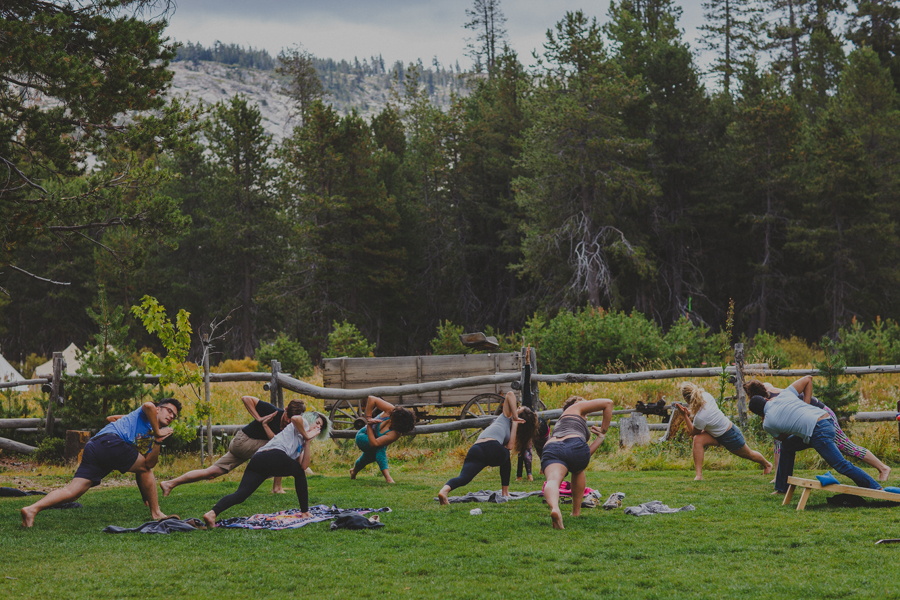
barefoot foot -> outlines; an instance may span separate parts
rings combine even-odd
[[[390,484],[394,484],[395,482],[390,476],[386,476],[385,478],[386,482]]]
[[[694,481],[701,481],[703,480],[703,476],[701,475],[697,475],[696,477],[695,475]]]
[[[551,511],[551,520],[553,529],[564,529],[562,516],[561,512],[558,508]]]
[[[444,506],[449,505],[449,502],[447,494],[442,490],[438,493],[438,497],[440,505]]]
[[[22,526],[25,528],[29,528],[33,526],[34,519],[37,512],[32,509],[30,505],[21,509],[20,512],[22,520]]]
[[[272,493],[275,494],[284,494],[287,492],[282,488],[273,488]]]
[[[879,470],[879,474],[878,479],[879,481],[883,482],[887,481],[890,475],[892,469],[891,468],[886,466],[884,470]]]
[[[211,510],[203,515],[203,519],[209,529],[212,529],[216,527],[216,513]]]
[[[170,481],[160,481],[159,484],[162,491],[164,497],[168,497],[174,487]]]
[[[773,468],[772,464],[768,462],[766,462],[764,468],[764,475],[767,475],[771,473]]]
[[[349,472],[351,480],[355,480],[357,475],[357,472],[353,469],[352,468]]]

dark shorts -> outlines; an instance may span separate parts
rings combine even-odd
[[[737,452],[746,445],[746,441],[740,429],[735,425],[733,425],[727,432],[715,439],[723,447],[733,453]]]
[[[548,442],[544,447],[541,457],[541,468],[544,469],[548,466],[555,463],[563,464],[572,473],[578,473],[586,469],[590,460],[590,449],[587,443],[583,439],[577,438],[570,438],[565,440]]]
[[[99,485],[102,479],[114,470],[124,473],[129,471],[139,456],[137,448],[115,435],[104,435],[97,438],[92,438],[86,445],[84,449],[81,462],[74,475],[75,478],[82,478],[91,481],[93,486]]]

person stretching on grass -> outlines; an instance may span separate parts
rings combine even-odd
[[[599,399],[587,400],[578,396],[572,396],[563,403],[563,414],[558,420],[551,436],[544,446],[541,458],[542,469],[546,478],[544,489],[545,499],[551,510],[551,521],[554,529],[564,529],[562,514],[559,507],[559,488],[568,473],[572,473],[573,508],[572,516],[576,517],[580,516],[582,499],[586,485],[586,478],[584,472],[589,463],[591,456],[602,443],[611,422],[613,403],[611,399]],[[587,427],[586,414],[603,411],[603,419],[600,427],[595,426]],[[597,436],[591,444],[587,443],[590,437],[589,431]]]
[[[497,417],[491,425],[484,429],[468,452],[459,475],[446,483],[438,493],[440,505],[448,505],[448,492],[467,484],[486,467],[500,467],[502,495],[508,497],[511,472],[511,460],[510,453],[526,448],[537,430],[537,417],[531,409],[526,407],[517,408],[516,395],[511,391],[506,394],[502,408],[502,414]]]
[[[363,452],[350,471],[350,478],[355,479],[358,473],[369,464],[376,462],[387,483],[395,483],[390,476],[386,454],[386,447],[398,439],[402,434],[409,433],[415,426],[415,417],[411,410],[396,406],[380,398],[371,395],[367,399],[365,414],[367,425],[359,430],[355,438],[356,445]],[[383,415],[377,418],[372,418],[372,412],[376,407],[382,411]]]
[[[835,427],[835,443],[843,455],[849,458],[855,458],[877,469],[879,473],[878,482],[886,482],[890,475],[891,469],[876,457],[871,451],[852,442],[840,426],[838,418],[830,408],[814,397],[808,399],[803,397],[803,401],[826,411]],[[743,385],[748,397],[759,396],[765,399],[774,398],[785,390],[777,388],[769,383],[753,379]],[[781,442],[776,439],[774,445],[775,452],[773,461],[777,471],[777,466],[779,461]]]
[[[801,394],[806,398],[812,398],[812,376],[806,376],[797,380],[772,400],[767,400],[759,396],[752,397],[748,403],[750,411],[764,419],[763,426],[766,432],[782,442],[781,456],[776,474],[775,493],[787,493],[787,480],[793,473],[796,452],[811,447],[835,470],[851,479],[860,487],[881,491],[882,486],[864,471],[850,463],[841,453],[835,441],[835,427],[826,411],[811,405],[800,399]]]
[[[288,415],[289,423],[281,432],[270,440],[252,456],[243,475],[237,491],[220,499],[212,509],[202,516],[209,529],[216,527],[216,518],[227,509],[243,502],[270,477],[294,477],[295,490],[302,518],[310,518],[306,474],[311,456],[311,441],[329,426],[325,417],[319,413],[311,413],[315,420],[308,429],[303,414],[305,410],[305,403],[299,399],[290,403],[285,411]]]
[[[764,474],[770,474],[773,465],[759,453],[748,446],[739,428],[731,422],[719,408],[713,396],[701,388],[690,382],[682,382],[679,387],[683,399],[688,403],[688,407],[676,403],[676,408],[683,414],[688,431],[693,438],[693,458],[695,469],[695,481],[703,480],[703,463],[706,446],[721,446],[737,456],[753,461],[763,467]]]
[[[224,475],[245,462],[251,459],[254,454],[290,423],[290,418],[285,410],[251,396],[243,396],[241,399],[247,411],[254,420],[237,433],[230,443],[228,452],[208,468],[190,471],[172,480],[159,482],[164,496],[168,496],[176,486],[203,480],[211,480]],[[275,477],[273,483],[273,493],[284,493],[281,477]]]
[[[64,487],[51,492],[35,503],[21,509],[22,525],[27,528],[32,526],[36,515],[43,510],[59,504],[76,500],[91,488],[100,484],[101,480],[114,470],[134,473],[140,491],[145,503],[150,509],[152,518],[159,521],[167,516],[159,509],[155,478],[152,470],[158,461],[161,442],[173,433],[169,425],[181,412],[181,404],[177,399],[165,398],[157,404],[147,402],[127,415],[116,415],[107,417],[108,424],[89,440],[83,451],[82,459],[71,482]]]

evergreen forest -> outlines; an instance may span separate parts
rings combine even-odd
[[[90,343],[98,328],[89,311],[102,287],[110,305],[128,309],[149,294],[171,311],[187,310],[194,330],[228,317],[214,360],[250,357],[282,336],[300,343],[314,361],[324,355],[336,326],[353,324],[380,357],[436,352],[435,336],[455,330],[500,333],[512,345],[538,342],[557,330],[570,341],[590,329],[591,317],[612,315],[633,339],[616,355],[601,338],[603,361],[562,362],[554,367],[602,370],[618,360],[662,359],[693,365],[716,353],[701,349],[678,358],[679,339],[719,345],[721,331],[753,339],[795,336],[810,341],[894,330],[891,353],[900,348],[900,2],[892,0],[705,0],[702,45],[693,48],[684,40],[679,3],[673,0],[613,0],[603,15],[577,11],[549,24],[541,56],[518,56],[508,48],[499,0],[476,0],[467,15],[472,71],[419,63],[386,65],[380,55],[354,64],[318,58],[296,48],[275,56],[230,45],[177,44],[165,37],[166,18],[148,10],[150,0],[93,0],[79,3],[24,1],[0,6],[0,348],[11,361]],[[206,107],[166,95],[172,60],[211,60],[280,72],[299,115],[291,134],[276,143],[264,130],[259,109],[240,95]],[[329,103],[329,82],[376,74],[390,81],[392,101],[372,119],[338,114]],[[429,86],[454,79],[461,91],[444,107],[434,104]],[[158,343],[132,322],[130,338],[138,349]],[[631,359],[638,344],[659,343]],[[713,59],[698,65],[700,49]]]

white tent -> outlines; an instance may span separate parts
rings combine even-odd
[[[4,382],[23,381],[26,379],[0,354],[0,381]],[[15,391],[28,391],[28,385],[12,387],[11,389]]]
[[[77,360],[76,356],[79,351],[78,347],[72,342],[62,353],[66,364],[66,375],[75,375],[77,370],[80,366],[80,362]],[[51,360],[35,368],[33,378],[52,378],[53,372],[52,358]]]

